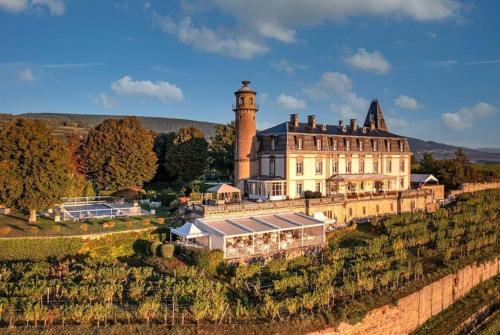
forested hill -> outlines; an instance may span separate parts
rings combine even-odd
[[[408,138],[409,144],[411,149],[413,153],[417,159],[421,159],[424,153],[432,153],[434,157],[438,159],[453,158],[455,151],[457,148],[456,146],[440,143],[432,141],[425,141],[420,139],[412,138]],[[484,151],[466,148],[463,148],[465,153],[470,160],[475,161],[483,161],[500,162],[500,152],[496,153],[491,151]]]
[[[167,133],[179,130],[181,128],[194,126],[201,130],[205,135],[209,137],[213,136],[215,132],[214,128],[216,124],[214,123],[190,120],[161,117],[148,117],[138,116],[143,126],[159,133]],[[88,128],[97,125],[106,119],[124,117],[117,115],[102,115],[54,113],[30,113],[18,115],[23,117],[43,119],[54,121],[63,126],[75,126],[81,128]]]
[[[59,136],[69,132],[85,133],[88,128],[101,123],[104,119],[111,118],[118,118],[123,116],[111,115],[71,114],[63,113],[31,113],[19,115],[0,114],[0,126],[3,121],[12,120],[19,116],[32,118],[45,119],[55,127],[54,133]],[[140,116],[139,118],[144,126],[149,129],[161,133],[166,133],[176,131],[181,128],[193,126],[199,128],[206,136],[210,137],[214,135],[214,128],[216,123],[161,117],[146,117]],[[421,159],[425,152],[432,153],[435,159],[451,158],[454,157],[456,146],[430,141],[426,141],[414,138],[408,138],[411,149],[417,159]],[[483,161],[500,162],[500,153],[490,149],[486,151],[463,148],[466,154],[472,161]]]

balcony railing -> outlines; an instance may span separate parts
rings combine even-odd
[[[255,104],[251,105],[245,104],[242,105],[238,104],[232,104],[232,110],[235,111],[241,109],[250,109],[258,111],[259,109],[259,104]]]

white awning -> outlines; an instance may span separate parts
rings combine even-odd
[[[187,239],[207,236],[209,235],[208,233],[203,231],[197,227],[194,223],[190,222],[186,222],[185,224],[180,227],[172,229],[171,228],[171,233],[185,238]]]

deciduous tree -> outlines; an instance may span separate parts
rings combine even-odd
[[[0,133],[0,187],[0,202],[10,206],[16,206],[30,211],[29,222],[36,222],[36,210],[46,208],[58,202],[62,197],[66,196],[70,180],[69,154],[65,146],[50,134],[50,130],[43,121],[39,120],[18,119],[18,120],[6,126]]]
[[[116,191],[141,187],[146,182],[152,179],[156,171],[157,158],[153,150],[153,137],[150,131],[142,127],[138,118],[134,117],[126,117],[121,119],[107,119],[90,131],[82,147],[82,155],[85,173],[97,190]]]

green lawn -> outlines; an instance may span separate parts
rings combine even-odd
[[[4,215],[0,214],[0,237],[16,237],[39,236],[57,236],[80,235],[101,233],[149,228],[153,228],[161,224],[156,216],[152,215],[127,217],[111,219],[104,219],[88,221],[72,222],[74,221],[55,222],[50,218],[39,217],[36,224],[32,224],[28,223],[28,215],[16,209],[12,209],[10,215]],[[114,227],[103,227],[104,222],[114,222]]]

